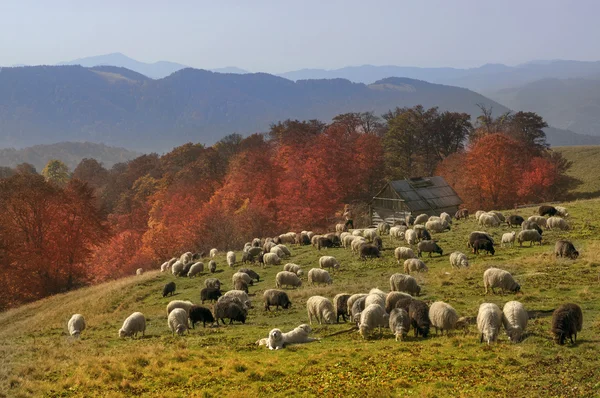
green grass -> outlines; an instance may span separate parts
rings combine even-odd
[[[415,339],[410,331],[407,341],[397,343],[389,330],[364,341],[357,332],[330,335],[351,328],[351,324],[313,325],[313,335],[322,338],[321,342],[293,346],[276,352],[253,344],[276,326],[287,331],[308,320],[304,304],[312,294],[331,297],[340,292],[358,293],[377,287],[388,291],[390,274],[403,271],[393,258],[393,248],[404,244],[384,238],[384,258],[365,262],[357,260],[346,249],[329,249],[319,252],[311,247],[291,246],[293,256],[289,261],[302,265],[306,274],[324,254],[335,255],[343,266],[334,276],[334,284],[326,287],[304,287],[288,291],[293,303],[291,310],[265,312],[262,307],[262,291],[274,287],[274,276],[282,267],[258,269],[262,281],[250,288],[254,304],[246,323],[209,328],[197,327],[184,337],[172,337],[167,325],[165,308],[170,298],[162,298],[162,285],[174,279],[178,285],[174,299],[199,300],[199,291],[207,275],[194,279],[176,278],[171,275],[152,272],[47,298],[0,314],[0,396],[105,397],[137,396],[152,397],[223,396],[437,396],[598,396],[600,392],[600,364],[598,331],[600,327],[599,253],[600,199],[567,203],[572,229],[566,232],[544,232],[545,245],[531,247],[499,248],[495,256],[468,254],[472,265],[469,269],[453,270],[447,257],[455,249],[468,253],[465,244],[468,232],[479,229],[473,220],[453,224],[452,231],[435,235],[444,250],[444,257],[424,258],[430,272],[416,275],[423,288],[421,298],[429,301],[443,300],[454,306],[461,315],[475,317],[480,303],[493,302],[500,306],[512,299],[522,301],[528,310],[550,310],[565,302],[577,302],[584,311],[584,327],[576,345],[555,346],[549,332],[550,318],[531,319],[528,328],[530,335],[521,344],[511,344],[503,332],[498,343],[490,346],[481,344],[474,324],[467,333]],[[483,295],[482,272],[491,265],[496,265],[510,271],[521,284],[523,293],[513,295]],[[117,332],[124,319],[134,311],[142,311],[148,319],[146,337],[137,339],[118,339]],[[577,261],[554,260],[553,243],[561,237],[571,238],[582,254]],[[66,324],[71,314],[79,312],[85,316],[88,326],[78,341],[67,336]],[[219,277],[226,289],[231,288],[232,269],[228,269],[223,254],[218,257]],[[507,227],[490,230],[498,240]],[[523,217],[533,214],[532,208],[518,210]]]
[[[554,147],[553,150],[559,152],[568,160],[573,162],[572,166],[567,174],[581,181],[581,184],[576,187],[572,192],[576,198],[591,198],[600,196],[600,146],[573,146],[569,147]]]

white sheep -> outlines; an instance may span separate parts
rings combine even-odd
[[[510,246],[514,246],[515,239],[516,235],[516,232],[515,231],[513,231],[511,232],[502,234],[501,247]]]
[[[276,254],[280,259],[284,259],[286,256],[286,255],[283,250],[279,247],[277,246],[275,246],[270,249],[270,253]]]
[[[527,325],[528,319],[528,314],[523,305],[517,301],[510,301],[504,304],[502,322],[506,332],[511,342],[517,342],[521,341]]]
[[[500,221],[496,214],[492,213],[485,213],[481,215],[480,216],[478,220],[479,225],[485,226],[488,227],[497,227],[500,225]]]
[[[354,254],[358,254],[360,247],[363,243],[366,243],[366,239],[364,238],[355,238],[351,243],[351,247],[352,251]]]
[[[163,263],[160,268],[161,272],[165,272],[166,271],[170,268],[169,261],[167,261]]]
[[[547,220],[545,217],[541,216],[530,216],[528,219],[528,221],[532,221],[536,223],[540,228],[547,228]]]
[[[390,276],[390,291],[399,291],[406,292],[414,296],[414,295],[418,296],[421,290],[415,278],[409,275],[397,273]]]
[[[377,304],[371,304],[369,305],[365,305],[365,309],[361,312],[359,324],[359,331],[362,337],[366,338],[371,331],[376,327],[378,327],[381,334],[381,326],[386,327],[389,323],[389,315],[385,311],[384,307]]]
[[[398,264],[400,264],[400,259],[404,260],[414,258],[416,258],[414,252],[411,248],[403,247],[397,247],[394,252],[394,255],[396,259]]]
[[[193,305],[194,304],[190,301],[177,300],[173,300],[168,303],[168,304],[166,308],[167,314],[168,316],[174,309],[178,308],[182,309],[189,313],[189,311]]]
[[[477,317],[477,325],[478,329],[481,334],[480,342],[486,341],[488,345],[497,340],[502,320],[502,313],[497,305],[492,303],[484,303],[480,305]]]
[[[397,307],[397,303],[401,300],[404,299],[408,299],[412,300],[412,296],[409,294],[402,292],[396,291],[392,291],[387,294],[385,301],[385,306],[386,312],[390,313],[393,309]]]
[[[408,229],[404,226],[395,226],[390,228],[390,239],[394,238],[400,240],[404,240],[405,232]]]
[[[235,285],[235,283],[239,280],[241,280],[245,282],[248,286],[253,285],[253,279],[246,273],[241,272],[237,272],[232,275],[232,284]]]
[[[136,275],[138,275],[138,276],[143,274],[144,271],[143,268],[138,268],[136,271]]]
[[[336,320],[336,316],[334,307],[332,302],[328,299],[324,297],[320,296],[311,296],[307,301],[307,308],[309,323],[312,324],[313,316],[320,324],[325,323],[333,324]]]
[[[218,249],[214,248],[212,248],[209,253],[210,258],[215,258],[218,253]]]
[[[443,336],[445,330],[447,335],[450,330],[454,330],[459,319],[459,317],[456,311],[453,307],[446,303],[441,301],[437,301],[432,304],[429,309],[429,317],[431,324],[435,329],[437,334],[438,328]]]
[[[80,333],[86,328],[86,324],[83,315],[79,314],[75,314],[69,319],[68,324],[68,331],[71,336],[76,337],[80,337]]]
[[[276,288],[282,288],[283,286],[300,287],[302,284],[302,282],[296,273],[291,272],[287,271],[282,271],[277,273],[276,278]]]
[[[342,223],[337,223],[335,227],[336,232],[343,232],[347,231],[347,229],[346,224]]]
[[[542,237],[538,231],[533,229],[528,229],[530,230],[524,230],[520,231],[518,235],[516,240],[518,241],[520,246],[522,246],[522,243],[525,242],[530,241],[530,246],[532,246],[534,242],[539,242],[540,246],[542,242]]]
[[[333,270],[338,270],[340,266],[340,265],[336,258],[332,256],[321,256],[319,260],[319,264],[320,268],[330,268]]]
[[[190,268],[187,275],[190,279],[191,278],[204,271],[204,264],[201,262],[195,262]]]
[[[427,222],[429,218],[429,216],[428,215],[423,213],[423,214],[418,215],[415,219],[413,223],[413,225],[419,224],[423,224]]]
[[[292,263],[287,263],[282,270],[292,272],[299,276],[300,276],[304,273],[303,272],[300,266],[296,264]]]
[[[240,290],[230,290],[223,294],[223,297],[234,297],[240,300],[246,310],[252,308],[253,308],[249,295],[244,291]]]
[[[425,227],[428,231],[434,232],[436,233],[440,233],[446,230],[446,229],[450,230],[450,228],[449,224],[445,221],[440,219],[441,220],[430,220],[426,222]]]
[[[369,294],[361,293],[359,294],[354,294],[349,297],[347,303],[348,312],[350,313],[355,301],[366,297]]]
[[[377,229],[380,235],[383,235],[389,233],[390,229],[390,227],[389,225],[385,220],[377,225]]]
[[[350,234],[340,238],[341,240],[342,246],[347,249],[347,248],[351,247],[351,244],[353,240],[360,238]]]
[[[281,256],[279,257],[283,258],[291,256],[291,252],[288,247],[282,244],[279,244],[275,246],[278,247],[284,254],[284,256]]]
[[[569,225],[567,223],[563,218],[555,216],[553,216],[547,219],[547,228],[551,230],[556,229],[563,230],[567,230],[569,229]]]
[[[172,264],[171,268],[172,274],[176,276],[183,271],[184,265],[181,261],[176,261],[176,262]]]
[[[452,218],[449,213],[444,212],[440,214],[440,218],[444,221],[446,221],[450,226],[452,223]]]
[[[363,235],[363,230],[361,229],[355,229],[352,231],[352,235],[355,236],[362,237]]]
[[[555,208],[557,212],[556,214],[561,217],[569,217],[569,214],[566,208],[561,206],[555,206]]]
[[[451,266],[456,268],[467,267],[469,266],[468,258],[467,257],[464,253],[456,251],[456,252],[451,253],[449,259]]]
[[[169,313],[168,318],[168,325],[173,334],[177,333],[178,335],[182,335],[189,329],[188,318],[188,312],[181,308],[177,308]]]
[[[486,213],[485,211],[479,210],[475,213],[475,218],[478,222],[479,220],[479,219],[481,215]]]
[[[492,293],[495,293],[493,288],[500,288],[503,294],[505,290],[516,293],[520,291],[520,286],[514,279],[510,273],[504,270],[492,267],[486,270],[483,275],[483,279],[485,290],[486,295],[491,287]]]
[[[144,315],[140,312],[135,312],[125,319],[121,329],[119,330],[118,334],[120,338],[129,337],[129,336],[136,337],[140,332],[144,335],[146,327],[146,320]]]
[[[375,293],[371,293],[366,296],[365,301],[365,307],[366,307],[372,304],[375,304],[381,306],[385,311],[385,300],[386,296],[385,294],[383,298],[381,295]]]
[[[215,278],[207,278],[206,280],[205,278],[204,284],[206,288],[211,288],[220,290],[221,286],[221,283],[219,279]]]
[[[188,263],[192,262],[193,253],[191,252],[186,252],[180,256],[179,261],[183,263],[185,265],[190,264]]]
[[[229,266],[230,267],[234,267],[234,266],[236,262],[236,256],[235,252],[231,251],[228,251],[226,255],[227,262]]]
[[[417,241],[417,234],[415,230],[413,229],[407,229],[404,234],[406,242],[410,245],[415,245]]]
[[[404,272],[409,275],[411,271],[424,272],[428,271],[428,267],[426,266],[424,262],[417,258],[411,258],[404,261]]]
[[[328,284],[332,284],[333,281],[328,271],[318,268],[312,268],[308,273],[308,283],[312,285],[319,283]]]
[[[395,336],[396,341],[400,340],[401,341],[405,339],[410,328],[410,319],[407,311],[401,308],[393,308],[389,315],[389,326],[392,332]]]
[[[263,255],[263,259],[264,265],[280,265],[281,263],[281,259],[277,254],[273,253],[266,253]]]
[[[271,350],[275,350],[283,348],[287,345],[292,344],[298,344],[307,343],[321,340],[318,338],[309,337],[309,334],[312,330],[310,326],[306,324],[302,324],[291,331],[283,334],[280,329],[273,329],[269,332],[269,336],[256,342],[259,345],[266,345]]]
[[[368,228],[370,229],[365,229],[363,232],[363,237],[369,241],[373,241],[373,240],[377,235],[377,229],[375,228]]]

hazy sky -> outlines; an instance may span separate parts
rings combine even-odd
[[[600,10],[600,0],[505,0],[499,1],[477,0],[397,0],[393,1],[335,0],[270,1],[264,0],[227,1],[89,0],[0,0],[0,65],[27,64],[51,64],[88,56],[119,52],[144,62],[167,60],[201,68],[236,66],[252,71],[281,72],[303,68],[331,68],[367,64],[381,65],[470,67],[488,63],[516,64],[538,59],[600,60],[600,25],[597,21]]]

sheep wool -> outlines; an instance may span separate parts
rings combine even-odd
[[[400,260],[405,260],[409,259],[414,258],[416,257],[413,250],[411,248],[403,247],[397,247],[394,252],[394,255],[396,259],[398,264],[400,264]]]
[[[312,324],[313,317],[317,320],[319,324],[328,323],[330,324],[335,323],[336,316],[334,307],[330,300],[324,297],[320,296],[311,296],[307,301],[307,308],[309,323]]]
[[[467,267],[469,266],[468,258],[467,257],[464,253],[460,252],[457,251],[450,254],[449,260],[452,267],[456,268]]]
[[[195,262],[190,268],[187,275],[190,279],[191,278],[195,276],[204,271],[204,264],[201,262]]]
[[[408,313],[404,309],[398,308],[393,308],[389,315],[389,325],[390,329],[395,336],[396,341],[400,340],[401,341],[405,339],[410,328],[410,319]]]
[[[120,338],[129,337],[136,337],[138,332],[144,335],[146,324],[146,320],[144,315],[140,312],[136,312],[127,317],[118,333]]]
[[[425,272],[428,271],[428,267],[426,266],[424,262],[419,259],[415,258],[411,258],[404,261],[404,272],[409,275],[411,271],[421,272]]]
[[[359,332],[363,338],[367,338],[370,332],[375,328],[379,328],[379,332],[381,333],[381,326],[386,327],[389,323],[389,315],[385,311],[384,307],[383,307],[378,304],[371,304],[369,305],[365,305],[365,309],[361,312],[359,326]]]
[[[236,257],[235,252],[232,251],[228,251],[226,255],[226,259],[229,266],[230,267],[234,267],[234,266],[236,262]]]
[[[527,325],[528,319],[528,314],[523,305],[517,301],[508,301],[503,308],[503,313],[502,322],[506,332],[510,341],[517,343],[521,341]]]
[[[168,316],[168,325],[174,336],[176,333],[181,336],[189,329],[188,320],[188,312],[181,308],[175,308]]]
[[[441,301],[437,301],[432,304],[429,309],[429,318],[431,322],[431,327],[432,325],[435,329],[437,335],[438,328],[441,331],[442,335],[445,330],[447,335],[448,332],[455,329],[459,317],[456,311],[453,307],[446,303]]]
[[[295,273],[287,271],[279,271],[276,276],[276,287],[281,288],[285,286],[298,287],[302,286],[302,282],[299,277]]]
[[[503,294],[505,290],[511,292],[515,292],[515,293],[520,291],[520,286],[514,279],[510,273],[504,270],[492,267],[486,270],[483,275],[483,279],[485,290],[486,295],[491,287],[492,293],[495,293],[493,288],[500,288]]]
[[[390,276],[390,291],[399,291],[408,293],[414,296],[418,296],[421,290],[415,278],[409,275],[397,273]]]
[[[312,268],[308,273],[308,283],[312,285],[317,284],[332,284],[333,281],[328,271],[318,268]]]
[[[500,330],[502,319],[502,313],[497,305],[492,303],[484,303],[480,305],[477,317],[477,326],[481,335],[480,342],[486,341],[488,345],[496,341]]]
[[[68,331],[71,336],[76,337],[80,337],[80,333],[86,328],[86,324],[83,315],[79,314],[75,314],[69,319],[68,324]]]
[[[174,309],[179,308],[184,310],[188,313],[193,304],[191,301],[174,300],[169,302],[166,309],[167,311],[167,315],[169,315]]]
[[[265,265],[280,265],[281,263],[281,259],[277,254],[268,252],[264,254],[263,259]]]
[[[332,268],[330,269],[335,270],[339,269],[340,265],[336,258],[332,256],[321,256],[319,260],[319,264],[320,268]]]

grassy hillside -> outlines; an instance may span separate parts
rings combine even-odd
[[[435,235],[444,251],[443,257],[424,258],[430,271],[416,276],[422,286],[421,299],[429,301],[443,300],[454,306],[461,315],[475,317],[480,303],[493,302],[502,307],[508,300],[519,300],[530,310],[550,310],[565,302],[577,302],[584,311],[584,326],[576,345],[556,346],[549,333],[550,317],[529,320],[528,337],[521,344],[511,344],[503,331],[498,343],[488,346],[480,343],[475,324],[468,333],[457,332],[449,337],[414,338],[411,330],[407,341],[397,343],[388,329],[366,341],[356,332],[332,334],[350,329],[352,324],[313,325],[313,335],[321,338],[321,342],[294,346],[276,352],[253,344],[276,326],[287,331],[307,321],[305,302],[311,295],[322,295],[331,299],[338,292],[365,292],[374,287],[389,290],[389,275],[402,270],[393,258],[393,248],[404,244],[384,237],[384,258],[364,262],[356,259],[344,248],[319,251],[311,247],[292,246],[292,262],[300,264],[306,272],[317,265],[322,254],[335,255],[342,264],[341,271],[334,273],[334,285],[287,290],[294,304],[290,310],[264,312],[261,301],[263,291],[274,286],[275,275],[282,267],[258,269],[262,280],[250,289],[254,304],[246,323],[207,328],[197,327],[184,337],[172,337],[167,325],[165,307],[172,298],[162,298],[161,289],[166,282],[176,280],[177,291],[173,299],[188,299],[198,303],[200,287],[207,275],[193,279],[179,278],[156,271],[52,297],[0,314],[0,396],[118,397],[125,395],[150,397],[211,396],[471,396],[540,396],[597,396],[600,392],[600,359],[597,348],[600,323],[600,291],[598,287],[600,199],[568,203],[571,231],[548,231],[544,233],[544,246],[499,248],[495,256],[468,254],[472,266],[459,270],[450,268],[448,256],[455,249],[467,253],[465,243],[468,232],[480,229],[473,220],[453,223],[452,231]],[[522,286],[522,292],[515,295],[483,295],[482,272],[494,264],[511,272]],[[145,338],[119,340],[117,332],[125,318],[134,311],[142,311],[148,320]],[[554,241],[562,237],[571,238],[582,254],[576,261],[556,260],[553,254]],[[67,336],[66,324],[72,313],[83,313],[89,327],[78,341]],[[218,277],[229,290],[234,269],[228,269],[222,252],[218,257]],[[490,229],[498,242],[507,227]],[[519,210],[524,217],[533,214],[533,208]]]
[[[576,197],[585,198],[591,198],[600,196],[600,166],[600,146],[577,146],[573,147],[554,147],[552,149],[561,153],[567,159],[574,163],[567,174],[580,180],[581,184],[573,192]]]

